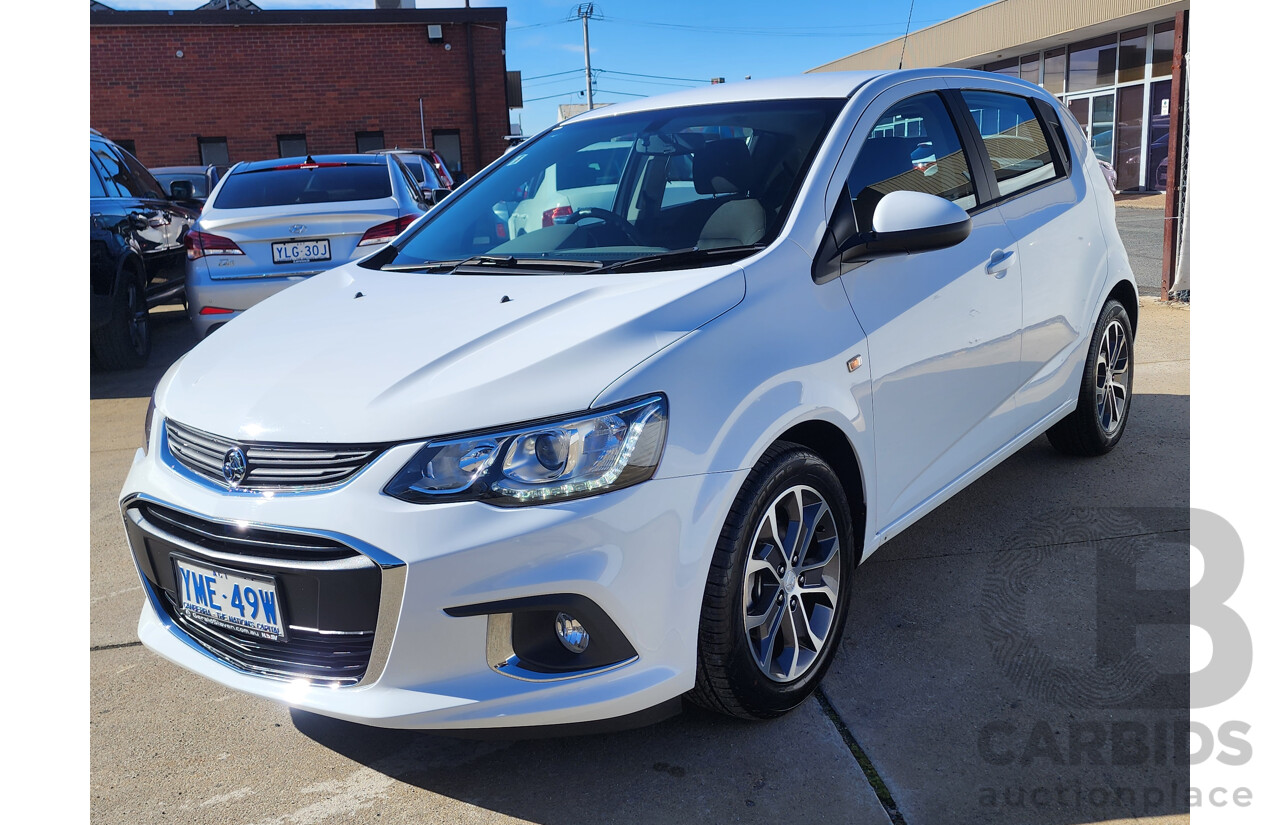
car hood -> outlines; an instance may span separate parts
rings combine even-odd
[[[179,422],[220,435],[248,441],[358,443],[402,441],[503,425],[587,409],[609,383],[649,356],[738,304],[746,293],[742,268],[727,266],[663,273],[477,275],[380,272],[350,264],[311,278],[268,299],[205,339],[176,365],[157,400],[163,414]]]

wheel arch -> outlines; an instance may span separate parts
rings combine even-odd
[[[812,419],[794,425],[779,435],[773,443],[786,442],[798,444],[811,450],[830,465],[839,479],[849,505],[854,527],[855,567],[861,563],[864,552],[864,543],[867,530],[867,500],[863,467],[852,444],[841,429],[828,421]]]
[[[136,251],[131,250],[121,257],[117,268],[115,281],[111,292],[112,296],[118,295],[120,290],[128,278],[135,277],[140,278],[141,286],[145,289],[147,278],[145,262]]]
[[[1138,326],[1139,303],[1137,292],[1131,281],[1125,279],[1116,283],[1103,301],[1103,306],[1110,300],[1116,300],[1124,307],[1129,317],[1131,329],[1135,339]]]

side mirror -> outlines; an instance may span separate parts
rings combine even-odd
[[[193,200],[194,186],[190,181],[182,180],[175,180],[170,183],[170,195],[173,200],[184,201]]]
[[[821,247],[813,263],[812,276],[815,283],[824,283],[847,272],[851,267],[883,255],[923,252],[953,246],[967,238],[971,230],[971,221],[966,211],[955,203],[931,194],[912,191],[891,192],[882,197],[873,213],[871,231],[859,232],[852,208],[852,201],[846,189],[842,194],[831,218]]]
[[[954,246],[967,238],[971,230],[971,221],[966,211],[955,203],[934,195],[912,191],[897,191],[885,195],[876,206],[872,219],[873,231],[868,239],[854,246],[863,248],[858,257],[872,257],[885,254],[921,252]]]
[[[451,190],[444,188],[436,188],[431,190],[430,191],[431,199],[434,204],[437,204],[446,198],[451,192]]]

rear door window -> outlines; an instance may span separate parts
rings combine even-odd
[[[1061,176],[1061,165],[1056,164],[1044,129],[1027,99],[1014,95],[990,91],[964,90],[961,94],[978,129],[996,179],[999,197],[1005,197]]]
[[[391,183],[386,162],[374,164],[339,163],[300,164],[237,172],[226,178],[214,204],[218,209],[236,209],[316,203],[347,202],[391,198]]]

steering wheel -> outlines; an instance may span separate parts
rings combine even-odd
[[[576,224],[583,219],[594,218],[599,220],[621,232],[633,246],[645,246],[645,244],[637,235],[634,227],[621,216],[609,210],[595,207],[591,207],[577,211],[563,220],[567,224]]]

